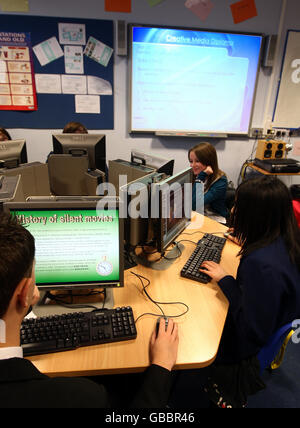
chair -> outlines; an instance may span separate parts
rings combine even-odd
[[[235,199],[235,194],[236,190],[230,182],[228,187],[226,191],[225,202],[226,207],[228,211],[228,214],[226,220],[226,225],[229,226],[230,226],[229,222],[230,218],[231,210],[234,205]]]
[[[225,202],[225,204],[230,213],[230,211],[234,204],[235,200],[235,195],[236,189],[232,187],[228,187],[226,191]]]
[[[265,369],[269,368],[272,370],[274,370],[281,366],[283,360],[286,347],[290,339],[294,333],[293,328],[293,321],[281,328],[272,336],[267,344],[262,348],[257,357],[260,363],[261,375]]]

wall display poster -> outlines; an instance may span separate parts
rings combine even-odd
[[[1,31],[0,27],[0,110],[11,110],[32,111],[37,110],[37,101],[35,85],[34,71],[31,44],[30,33],[18,33]]]
[[[108,12],[114,12],[131,13],[131,0],[105,0],[105,11]]]
[[[206,1],[200,0],[187,0],[185,3],[186,8],[187,8],[197,16],[198,16],[200,20],[205,21],[207,19],[211,12],[214,7],[214,4],[209,0],[204,0]]]
[[[241,0],[237,2],[230,5],[231,10],[233,18],[235,24],[240,24],[240,23],[252,18],[256,17],[258,15],[255,0]]]
[[[5,35],[10,32],[16,35],[20,33],[26,35],[22,44],[18,36],[12,38],[12,44],[0,39],[0,61],[0,105],[5,104],[6,109],[1,112],[1,125],[6,128],[57,129],[64,128],[65,124],[72,121],[83,123],[89,130],[114,129],[114,22],[109,20],[65,18],[23,15],[1,15],[0,35]],[[17,91],[14,100],[9,101],[8,91]],[[20,73],[25,65],[29,69],[26,78]],[[22,104],[16,111],[16,103]],[[8,75],[13,70],[12,78]],[[20,109],[29,111],[25,112]]]

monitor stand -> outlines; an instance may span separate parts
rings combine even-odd
[[[40,291],[41,296],[40,301],[34,306],[32,311],[35,316],[40,317],[52,315],[59,315],[67,313],[78,312],[89,312],[95,309],[101,310],[102,309],[112,309],[114,306],[114,302],[113,289],[108,288],[103,290],[106,294],[105,303],[104,302],[103,294],[88,296],[86,294],[87,290],[80,290],[83,294],[82,296],[78,296],[79,292],[75,290],[69,290],[69,292],[74,291],[74,295],[76,292],[76,303],[63,305],[57,303],[51,299],[51,295],[49,296],[50,291]],[[64,291],[67,299],[68,296],[68,291]],[[63,293],[60,290],[59,293]],[[63,300],[69,301],[65,299]]]
[[[178,243],[175,247],[165,253],[163,257],[159,258],[159,253],[147,254],[143,253],[135,254],[135,261],[139,264],[146,267],[159,271],[163,271],[169,269],[172,264],[180,257],[185,248],[183,244]]]

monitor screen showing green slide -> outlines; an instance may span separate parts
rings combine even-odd
[[[120,287],[124,286],[123,275],[123,245],[121,221],[119,217],[119,206],[101,208],[97,207],[97,202],[53,202],[42,202],[10,203],[5,205],[13,215],[17,216],[19,222],[31,232],[35,239],[36,253],[35,257],[36,261],[35,270],[37,287],[46,289],[69,288]]]

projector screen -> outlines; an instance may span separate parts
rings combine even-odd
[[[263,38],[263,35],[199,31],[183,29],[159,28],[132,25],[130,39],[131,43],[130,68],[130,132],[151,132],[163,135],[219,136],[234,135],[248,135],[250,127]]]

